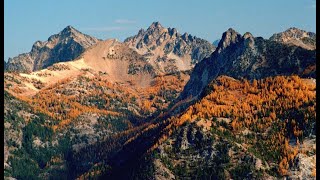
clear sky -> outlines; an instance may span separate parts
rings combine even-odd
[[[116,38],[122,41],[127,37],[131,36],[137,33],[140,28],[146,29],[152,22],[158,21],[165,27],[175,27],[181,33],[185,32],[212,42],[220,38],[222,33],[231,27],[240,33],[250,32],[255,36],[261,36],[267,39],[274,33],[283,31],[291,27],[296,27],[304,30],[316,32],[316,0],[162,0],[158,1],[144,0],[32,0],[4,0],[4,60],[16,56],[21,53],[29,52],[34,42],[38,40],[45,41],[49,36],[59,32],[69,24],[82,32],[101,39]]]

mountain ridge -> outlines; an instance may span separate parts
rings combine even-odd
[[[181,34],[178,32],[176,28],[166,28],[162,26],[159,22],[153,22],[146,30],[142,29],[139,30],[138,34],[127,38],[123,41],[130,47],[136,50],[140,54],[144,55],[156,68],[165,73],[170,73],[179,71],[184,70],[190,70],[196,63],[200,61],[205,57],[211,54],[215,50],[215,46],[203,39],[198,38],[187,33]]]
[[[101,40],[82,33],[71,26],[68,26],[57,34],[52,35],[45,41],[36,41],[33,45],[31,51],[27,53],[23,53],[13,58],[9,58],[7,64],[6,69],[7,71],[26,72],[28,73],[45,68],[58,62],[63,62],[72,60],[78,57],[87,48]]]
[[[316,34],[312,32],[308,32],[304,30],[299,29],[299,28],[292,27],[282,32],[273,34],[269,39],[270,40],[280,42],[284,44],[299,46],[305,49],[313,50],[316,49]]]
[[[185,87],[185,90],[180,94],[182,99],[189,97],[190,95],[194,96],[198,96],[206,85],[212,80],[219,75],[227,75],[236,78],[245,77],[243,78],[254,79],[278,75],[287,75],[296,74],[305,77],[315,77],[314,72],[304,73],[307,68],[315,67],[316,59],[316,54],[315,50],[311,50],[305,49],[299,46],[293,46],[270,40],[259,37],[254,38],[251,33],[240,34],[231,28],[230,28],[225,32],[224,32],[217,48],[210,57],[203,60],[196,65],[192,73],[189,81]]]

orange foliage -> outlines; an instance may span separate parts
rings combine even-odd
[[[288,110],[295,109],[296,111],[305,110],[304,119],[299,120],[307,123],[309,118],[316,118],[315,110],[316,104],[315,97],[315,84],[306,83],[297,76],[284,76],[270,77],[260,80],[255,80],[251,83],[246,80],[239,81],[229,77],[221,76],[216,79],[213,83],[209,85],[211,91],[206,96],[196,103],[188,108],[185,112],[178,117],[172,118],[170,123],[167,128],[174,126],[179,126],[188,121],[193,121],[198,118],[210,120],[215,117],[219,117],[230,118],[230,126],[235,134],[246,128],[252,131],[264,133],[276,122],[280,128],[278,132],[274,134],[264,142],[269,150],[273,152],[280,151],[281,155],[279,163],[279,173],[283,175],[287,174],[287,170],[298,152],[298,146],[292,147],[288,144],[287,133],[290,130],[294,136],[298,138],[302,136],[303,132],[296,121],[294,116],[287,116],[291,119],[284,119],[278,120],[286,114]]]

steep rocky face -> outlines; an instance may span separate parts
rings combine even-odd
[[[251,33],[246,33],[242,36],[233,29],[228,29],[222,36],[222,38],[216,50],[209,58],[205,59],[196,65],[191,75],[190,79],[181,95],[182,99],[192,96],[195,97],[199,95],[203,89],[208,83],[219,75],[226,75],[237,78],[258,79],[270,76],[281,75],[287,75],[296,74],[305,77],[316,77],[312,70],[306,71],[315,67],[316,59],[316,51],[306,49],[296,46],[291,46],[274,41],[264,39],[260,37],[254,38]]]
[[[165,73],[170,73],[183,70],[188,70],[193,68],[194,64],[200,61],[204,58],[208,56],[215,50],[215,46],[205,40],[198,38],[187,33],[181,34],[174,28],[166,28],[162,26],[159,22],[154,22],[147,30],[141,29],[137,35],[127,38],[124,42],[134,49],[140,54],[144,55],[153,65],[155,67]]]
[[[85,49],[100,41],[95,38],[80,32],[71,26],[67,26],[67,27],[57,34],[50,36],[46,42],[38,41],[34,43],[32,48],[30,52],[21,54],[13,58],[9,58],[6,69],[9,71],[26,72],[31,72],[45,68],[55,63],[60,62],[64,62],[72,60],[78,57]]]
[[[270,40],[280,42],[286,44],[292,45],[299,46],[306,49],[312,50],[316,49],[316,34],[312,32],[307,32],[303,30],[298,29],[293,27],[294,28],[289,28],[289,29],[283,32],[274,34],[270,38]]]

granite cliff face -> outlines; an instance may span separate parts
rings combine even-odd
[[[184,70],[188,70],[192,68],[195,64],[211,54],[215,50],[215,46],[205,40],[198,38],[187,33],[181,34],[174,28],[166,28],[162,26],[159,22],[154,22],[147,30],[141,29],[137,35],[127,38],[124,42],[134,49],[139,53],[143,55],[156,67],[163,72],[168,73]]]
[[[96,43],[100,41],[100,40],[80,32],[71,26],[67,26],[67,27],[57,34],[50,36],[46,42],[38,41],[34,43],[32,48],[30,52],[21,54],[13,58],[9,58],[6,69],[7,71],[26,72],[31,72],[43,69],[55,63],[62,62],[70,61],[76,58],[85,51],[85,49]]]
[[[258,79],[270,76],[295,74],[304,77],[315,77],[316,51],[307,49],[301,47],[284,44],[276,41],[264,39],[260,37],[254,37],[248,32],[242,36],[237,32],[231,28],[224,32],[217,48],[213,54],[196,65],[191,75],[190,79],[181,95],[181,98],[193,97],[198,96],[206,85],[219,75],[227,75],[236,78]]]
[[[316,34],[312,32],[307,32],[303,30],[296,28],[292,27],[283,32],[274,34],[270,38],[270,40],[280,42],[284,44],[299,46],[305,49],[313,50],[316,49]]]

